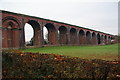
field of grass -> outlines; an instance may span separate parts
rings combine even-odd
[[[110,45],[106,45],[92,46],[52,46],[39,48],[35,48],[25,49],[21,51],[27,52],[31,52],[36,53],[36,52],[48,54],[56,54],[70,56],[75,57],[79,57],[83,59],[96,59],[111,60],[117,60],[118,58],[118,44],[114,44]]]

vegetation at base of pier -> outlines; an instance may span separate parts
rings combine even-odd
[[[100,79],[103,80],[109,80],[118,79],[120,78],[120,74],[119,73],[120,69],[119,65],[120,65],[119,61],[109,61],[98,59],[83,59],[76,57],[65,56],[56,54],[45,54],[35,53],[37,54],[30,52],[21,52],[17,50],[9,50],[7,51],[3,51],[2,54],[2,71],[3,79],[10,78],[21,78],[26,79],[24,78],[33,79],[41,79],[45,78],[54,79],[52,78],[56,79],[61,80],[61,78],[83,79],[87,79],[96,80]]]
[[[79,57],[83,59],[98,59],[109,60],[113,60],[118,59],[118,44],[114,44],[110,45],[104,45],[90,46],[50,46],[39,48],[33,48],[21,50],[24,52],[31,52],[36,53],[36,52],[48,54],[50,53],[52,54],[56,54],[68,56],[75,57]]]

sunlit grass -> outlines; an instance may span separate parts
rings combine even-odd
[[[30,52],[37,53],[35,52],[50,54],[57,54],[69,56],[78,57],[88,59],[98,59],[113,60],[118,59],[118,44],[115,44],[111,45],[106,45],[92,46],[53,46],[38,48],[33,48],[22,50],[25,52]]]

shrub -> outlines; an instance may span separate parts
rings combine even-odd
[[[104,80],[116,78],[120,78],[119,71],[120,70],[119,63],[118,61],[108,61],[97,59],[92,60],[82,59],[75,57],[64,56],[53,54],[46,54],[34,53],[28,52],[26,53],[14,50],[10,50],[8,51],[3,51],[2,54],[2,59],[3,66],[2,64],[3,70],[2,68],[3,73],[3,75],[2,73],[4,79],[7,78],[42,78],[59,78],[57,79],[66,78],[74,78],[85,79],[87,78],[96,80],[100,79]]]

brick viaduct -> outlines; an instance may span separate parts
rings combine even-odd
[[[40,18],[38,17],[30,16],[22,14],[15,13],[11,12],[5,11],[2,10],[0,13],[2,16],[1,22],[0,29],[2,32],[2,48],[25,48],[25,35],[24,28],[26,23],[32,25],[34,32],[34,34],[33,41],[34,39],[33,46],[38,47],[44,46],[43,29],[43,27],[46,27],[48,30],[48,35],[49,45],[92,45],[107,44],[111,44],[111,39],[115,38],[114,37],[114,35],[109,34],[98,31],[97,31],[90,29],[78,26],[65,23],[61,22],[59,22],[47,19]],[[59,35],[58,33],[59,30]]]

